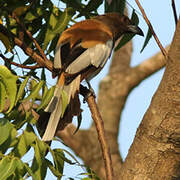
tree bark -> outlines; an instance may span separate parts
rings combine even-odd
[[[179,74],[180,70],[180,22],[179,20],[174,38],[169,50],[165,73],[157,91],[152,99],[151,104],[146,113],[137,131],[136,136],[132,145],[130,149],[127,157],[119,173],[119,179],[125,180],[132,179],[144,180],[147,179],[157,180],[161,179],[166,180],[176,179],[180,179],[180,78]]]

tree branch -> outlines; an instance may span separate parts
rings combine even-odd
[[[130,69],[130,71],[127,76],[126,81],[127,79],[127,84],[128,84],[133,88],[138,85],[145,79],[156,72],[162,68],[166,65],[166,61],[164,57],[160,51],[159,53],[158,53],[152,57],[144,61],[138,65]],[[166,51],[170,50],[169,49],[169,45],[167,48],[166,46]]]
[[[96,103],[94,95],[88,90],[82,86],[81,87],[81,92],[79,93],[83,94],[84,97],[87,98],[87,102],[90,109],[92,118],[94,121],[96,128],[98,136],[99,141],[101,148],[104,161],[106,175],[106,179],[109,180],[113,180],[114,175],[113,174],[113,170],[111,157],[110,150],[108,146],[107,139],[105,136],[104,125],[101,115],[98,109],[98,107]]]
[[[166,51],[159,40],[155,32],[154,31],[154,30],[151,24],[146,15],[144,10],[139,2],[139,0],[135,0],[138,6],[141,11],[141,13],[142,13],[144,18],[146,22],[149,27],[149,28],[151,31],[160,49],[166,60],[168,57],[167,56],[167,52]]]
[[[18,38],[13,35],[15,34],[11,34],[13,33],[7,31],[7,30],[4,26],[0,24],[0,32],[1,32],[6,36],[8,37],[10,35],[16,45],[20,47],[24,52],[26,54],[29,56],[42,67],[46,67],[47,69],[51,71],[53,70],[52,63],[52,62],[48,60],[49,61],[46,61],[39,55],[34,51]]]
[[[30,31],[27,30],[23,23],[21,23],[19,19],[14,12],[13,15],[12,15],[15,20],[16,20],[17,24],[19,24],[29,37],[34,43],[37,48],[39,51],[41,55],[44,59],[44,60],[46,63],[47,64],[48,64],[48,60],[49,61],[44,53],[44,52],[41,48],[39,44],[37,42],[33,37]]]
[[[43,68],[41,66],[37,65],[32,66],[28,66],[16,63],[7,58],[2,54],[0,54],[0,56],[3,60],[8,62],[9,64],[22,68],[34,70],[34,69]]]
[[[53,70],[52,66],[52,62],[50,61],[46,61],[45,63],[44,59],[35,52],[23,42],[16,37],[14,37],[14,41],[16,45],[17,45],[29,56],[39,64],[39,66],[44,67],[45,67],[49,70],[51,71]]]

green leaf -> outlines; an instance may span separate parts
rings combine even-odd
[[[56,36],[56,32],[55,34],[54,29],[56,26],[58,22],[58,19],[60,11],[59,12],[57,7],[53,7],[51,10],[49,17],[49,19],[47,23],[48,23],[48,27],[47,25],[46,30],[43,46],[43,50],[45,50],[50,42],[50,41],[54,40],[52,39]],[[58,24],[60,26],[61,23]],[[57,32],[60,33],[62,32]]]
[[[90,167],[86,167],[87,173],[90,178],[96,180],[100,180],[100,179]]]
[[[22,100],[23,93],[24,95],[24,90],[30,77],[31,76],[27,76],[21,85],[20,84],[19,90],[17,94],[17,96],[15,104],[17,104],[17,103],[21,98]]]
[[[7,51],[11,51],[12,47],[12,45],[8,37],[4,35],[4,34],[0,32],[0,39],[4,45]]]
[[[15,158],[11,159],[11,158],[7,156],[3,158],[0,162],[0,174],[1,180],[5,180],[12,174],[13,174],[18,164],[17,163],[17,159]]]
[[[52,41],[56,35],[61,33],[66,28],[68,24],[75,12],[75,10],[73,8],[69,7],[70,8],[66,8],[64,12],[62,13],[61,14],[59,10],[58,14],[56,9],[53,9],[51,14],[50,17],[49,22],[50,26],[49,26],[45,35],[43,49],[44,50],[46,49],[50,41]]]
[[[31,79],[29,89],[32,90],[39,82],[35,79]]]
[[[53,29],[54,31],[52,32],[57,33],[61,33],[67,26],[72,17],[75,13],[75,10],[73,8],[69,7],[70,8],[66,8],[65,10],[58,19],[57,23],[54,29]]]
[[[104,4],[105,6],[105,10],[106,14],[108,12],[117,12],[121,14],[124,14],[125,4],[126,1],[124,0],[113,0],[109,3],[108,4],[108,0],[106,0]]]
[[[46,94],[47,96],[48,89],[46,84],[44,84],[42,96],[42,100]]]
[[[58,8],[54,6],[52,9],[52,13],[51,13],[49,21],[49,26],[50,24],[51,29],[54,29],[57,24],[58,18],[57,19],[59,12],[60,12]]]
[[[44,92],[41,103],[37,110],[38,112],[41,108],[42,110],[45,106],[46,108],[46,106],[50,101],[53,96],[55,88],[55,86],[51,87],[45,94]]]
[[[1,80],[0,81],[0,112],[2,112],[4,110],[6,98],[6,92],[5,87]]]
[[[53,156],[54,160],[56,169],[62,174],[63,174],[64,164],[64,159],[66,159],[64,153],[61,149],[54,149],[54,158]]]
[[[25,168],[30,176],[32,176],[32,179],[35,180],[36,180],[36,176],[35,175],[31,169],[27,164],[24,164]]]
[[[133,34],[125,34],[122,38],[117,46],[116,45],[115,51],[116,51],[122,47],[130,41],[135,35]]]
[[[11,123],[6,119],[4,118],[0,118],[0,130],[1,134],[0,139],[0,145],[5,142],[10,135],[11,131],[13,127]]]
[[[19,141],[14,151],[15,151],[15,155],[19,157],[25,156],[23,155],[27,153],[26,152],[30,149],[30,145],[32,145],[32,144],[35,140],[37,138],[33,132],[29,132],[25,130],[24,132],[25,133],[18,137],[19,139]]]
[[[35,9],[35,12],[31,11],[27,12],[25,17],[24,20],[26,20],[30,22],[31,22],[35,19],[43,15],[42,7],[37,7],[39,8]]]
[[[35,153],[35,154],[32,165],[32,169],[36,177],[36,179],[39,179],[40,180],[45,178],[47,171],[47,165],[45,160],[45,156],[47,148],[47,145],[43,142],[39,140],[36,140],[36,141],[35,145],[33,145]]]
[[[134,25],[138,25],[139,24],[139,20],[138,16],[133,8],[132,16],[131,17],[131,21],[132,21]]]
[[[39,163],[40,164],[42,160],[45,156],[47,151],[48,146],[45,142],[38,140],[36,140],[36,143],[34,147],[35,151],[35,155],[36,159]]]
[[[8,137],[4,143],[0,145],[0,152],[4,154],[5,154],[6,151],[10,148],[16,145],[17,144],[17,140],[16,135],[17,137],[17,132],[15,128],[12,128]]]
[[[42,87],[44,83],[44,81],[40,81],[39,83],[35,85],[36,86],[32,88],[34,89],[32,89],[30,95],[28,97],[23,100],[23,103],[25,101],[29,101],[31,98],[33,101],[39,96],[39,92]]]
[[[119,43],[116,47],[115,50],[116,51],[122,47],[132,39],[135,35],[136,34],[125,34],[122,38]],[[139,21],[139,19],[135,11],[136,10],[133,10],[131,18],[131,21],[135,24],[133,25],[138,25]]]
[[[30,11],[26,14],[26,15],[24,19],[25,20],[29,21],[30,22],[37,18],[37,16]]]
[[[53,51],[53,53],[56,47],[57,43],[57,42],[59,38],[59,35],[56,35],[51,42],[49,47],[47,51],[47,55],[48,54],[51,54],[49,53]],[[50,55],[48,56],[50,56],[50,60],[53,60],[51,59],[55,60],[53,59],[55,58]]]
[[[38,34],[36,38],[38,43],[42,46],[40,47],[43,47],[45,38],[48,28],[48,23],[44,23],[46,24],[42,24]]]
[[[11,131],[9,138],[8,138],[10,141],[9,147],[11,147],[16,146],[14,145],[18,142],[16,137],[18,133],[16,129],[14,127]]]
[[[17,159],[17,165],[16,169],[12,175],[7,178],[7,180],[24,180],[24,177],[27,173],[26,168],[25,170],[24,163],[19,159]]]
[[[68,94],[63,90],[61,91],[62,105],[62,112],[61,117],[63,117],[65,111],[69,102],[68,101]]]
[[[152,32],[151,31],[149,27],[147,35],[142,48],[140,52],[142,52],[147,45],[152,36]]]
[[[78,161],[71,153],[64,149],[59,149],[61,150],[69,155],[75,162],[73,162],[65,157],[66,156],[62,157],[64,161],[65,161],[70,164],[73,165],[77,163],[79,166],[80,164]]]
[[[53,31],[48,28],[45,34],[44,43],[43,44],[43,48],[41,49],[46,50],[47,47],[51,40],[53,40],[53,39],[56,35],[56,34],[52,32]]]
[[[14,75],[4,66],[0,65],[0,77],[1,83],[2,81],[4,85],[8,96],[9,101],[10,99],[10,104],[9,108],[7,112],[8,114],[11,111],[14,106],[16,98],[17,89],[17,85],[16,82],[18,78],[19,77]]]
[[[88,11],[86,12],[96,11],[98,8],[103,2],[103,0],[97,0],[99,1],[95,0],[90,0],[86,6],[85,9]]]
[[[8,114],[8,119],[10,120],[14,119],[13,123],[18,131],[26,122],[27,122],[25,117],[27,116],[23,113],[27,113],[24,111],[24,104],[22,103],[19,107],[18,109],[12,109],[14,110],[9,113],[11,114]],[[30,105],[30,102],[29,103]]]
[[[62,174],[55,168],[51,162],[52,161],[50,161],[47,159],[45,159],[47,165],[51,171],[56,177],[61,178],[62,176]]]
[[[70,7],[77,10],[77,11],[81,12],[85,11],[84,7],[84,3],[83,5],[80,0],[75,0],[71,1],[67,0],[63,0],[61,1],[65,3],[67,7]]]
[[[43,68],[41,74],[41,80],[42,80],[46,81],[45,68]]]

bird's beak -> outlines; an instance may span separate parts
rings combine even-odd
[[[137,34],[141,36],[144,36],[144,33],[143,32],[138,26],[134,25],[128,25],[128,32]]]

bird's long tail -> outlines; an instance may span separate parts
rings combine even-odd
[[[51,113],[45,132],[42,138],[43,141],[48,141],[52,140],[56,132],[57,127],[61,126],[61,122],[66,124],[72,121],[72,117],[75,115],[79,115],[77,114],[80,113],[80,106],[78,94],[80,83],[80,75],[75,78],[70,84],[66,85],[64,84],[63,75],[62,73],[62,77],[60,77],[57,83],[55,90],[54,95],[50,102],[45,110],[45,112],[47,112]],[[67,121],[69,122],[64,122]]]

